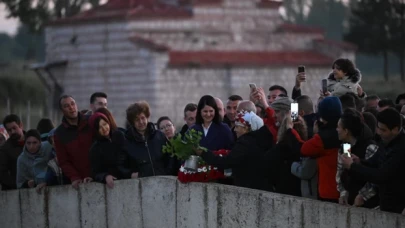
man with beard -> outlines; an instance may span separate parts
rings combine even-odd
[[[88,124],[88,118],[84,115],[78,112],[78,109],[75,101],[72,96],[65,95],[60,98],[59,102],[60,108],[64,115],[60,126],[56,129],[54,137],[55,149],[58,158],[59,164],[63,172],[71,181],[73,187],[77,189],[79,184],[89,182],[93,179],[90,178],[91,174],[90,170],[89,151],[92,144],[92,132]]]
[[[17,115],[12,114],[5,117],[3,121],[3,124],[7,131],[10,137],[6,142],[0,149],[0,182],[3,190],[7,190],[16,189],[16,185],[17,159],[21,153],[24,145],[24,138],[23,125],[20,119]]]

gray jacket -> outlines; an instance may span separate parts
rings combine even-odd
[[[318,198],[318,178],[317,163],[315,158],[311,158],[307,157],[306,158],[302,158],[302,162],[293,162],[291,168],[291,173],[295,176],[301,179],[301,192],[302,196],[307,198],[316,199]]]
[[[41,146],[39,150],[36,154],[32,154],[28,152],[24,145],[23,151],[18,158],[17,163],[17,176],[16,180],[17,184],[17,188],[22,188],[26,182],[30,180],[34,180],[36,185],[41,183],[45,183],[45,176],[46,174],[48,161],[50,160],[52,153],[52,145],[46,141],[41,143]]]
[[[353,92],[354,94],[358,94],[357,90],[361,81],[362,76],[360,71],[356,68],[356,73],[352,75],[346,76],[342,79],[337,81],[334,77],[333,73],[330,74],[328,78],[328,84],[327,82],[328,87],[328,91],[331,92],[332,96],[336,96],[339,97],[349,92]]]

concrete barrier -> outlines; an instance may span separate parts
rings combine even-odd
[[[196,183],[182,184],[174,177],[153,177],[134,180],[116,181],[113,189],[109,189],[105,185],[97,183],[83,184],[77,191],[70,186],[51,187],[39,195],[32,189],[0,192],[0,227],[83,227],[111,228],[120,227],[141,227],[152,228],[159,227],[200,228],[233,227],[272,227],[305,228],[341,227],[400,228],[405,227],[405,216],[360,208],[350,207],[301,198],[236,187],[210,183],[211,184]]]

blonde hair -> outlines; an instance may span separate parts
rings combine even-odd
[[[298,123],[294,124],[294,128],[300,136],[303,141],[306,141],[308,138],[307,126],[304,120],[300,117],[299,116],[300,120]],[[285,117],[280,126],[278,130],[278,142],[282,142],[285,138],[288,127],[288,122],[291,117],[287,116],[288,117]]]

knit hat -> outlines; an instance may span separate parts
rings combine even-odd
[[[254,131],[260,129],[264,124],[262,119],[253,112],[249,111],[251,112],[244,111],[242,110],[237,116],[235,121],[235,125],[244,126],[250,127],[252,131]]]
[[[291,109],[291,103],[293,103],[293,100],[287,97],[279,97],[271,104],[271,108],[275,109],[273,110],[286,111],[290,111]]]
[[[342,114],[342,105],[338,97],[330,96],[332,97],[327,97],[322,100],[319,104],[318,109],[319,114],[321,118],[328,122],[337,123],[339,119]]]
[[[41,137],[39,131],[36,130],[36,129],[32,129],[28,131],[27,132],[25,135],[25,139],[28,139],[30,137],[34,137],[40,141],[41,141]]]
[[[88,123],[89,123],[90,128],[94,129],[95,127],[96,120],[101,117],[104,120],[108,123],[109,123],[108,119],[104,114],[97,112],[95,113],[89,117]]]

